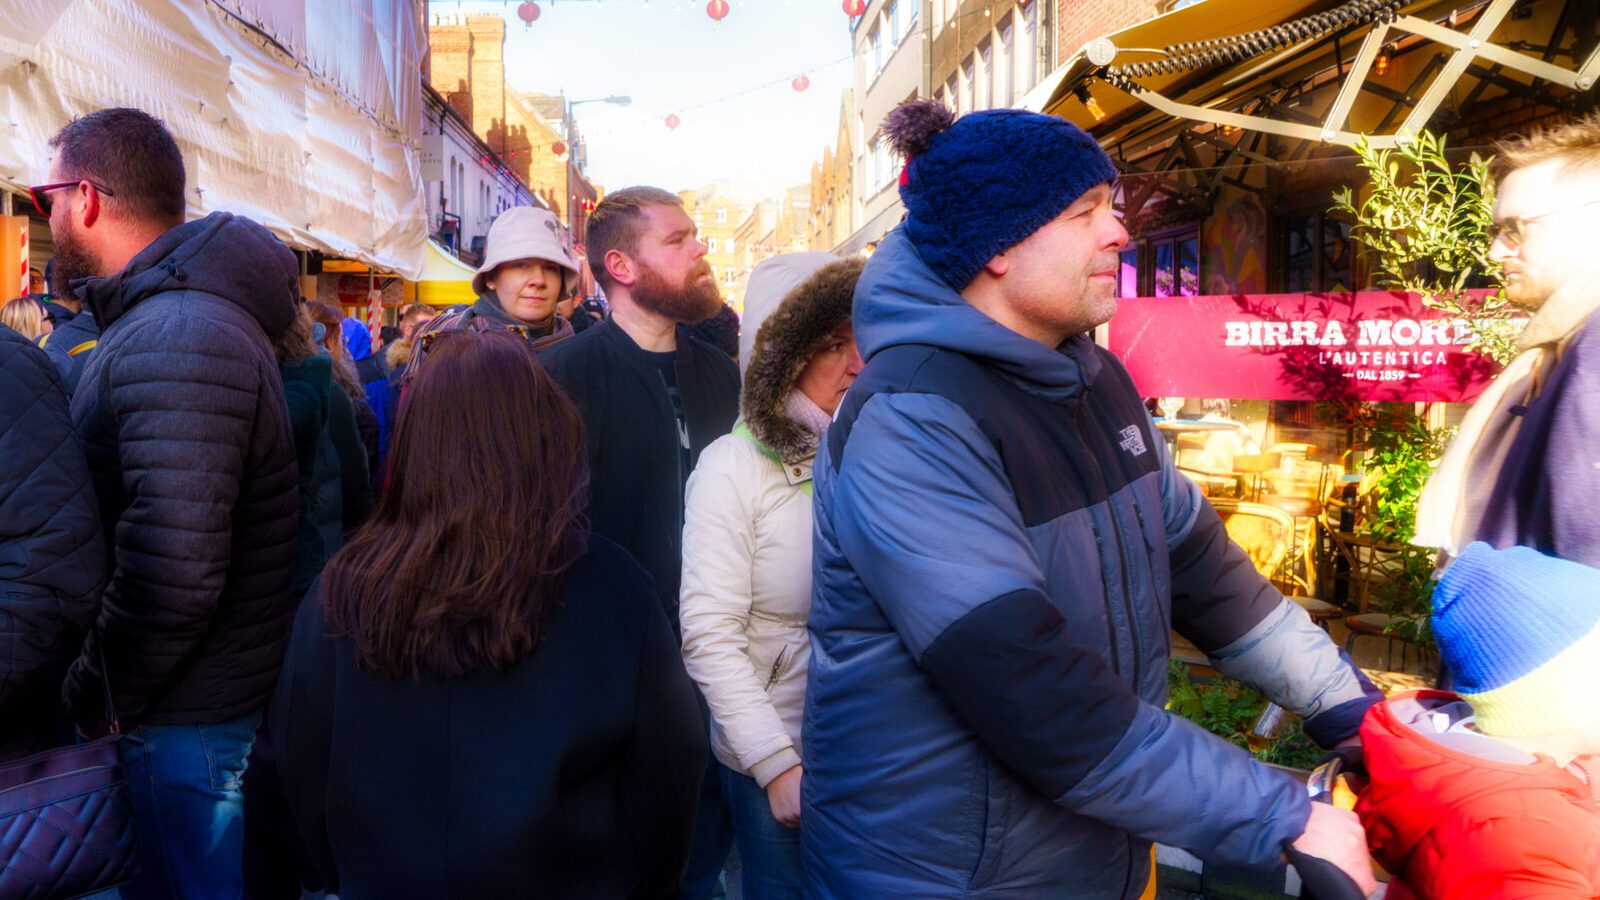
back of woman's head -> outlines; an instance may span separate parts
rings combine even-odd
[[[353,361],[345,350],[342,335],[343,312],[336,307],[317,301],[308,301],[305,305],[313,324],[323,326],[320,344],[330,355],[333,361],[333,372],[335,380],[352,399],[365,399],[366,395]]]
[[[0,306],[0,322],[10,327],[29,340],[36,340],[44,333],[45,309],[40,302],[30,297],[17,297]]]
[[[484,668],[504,669],[533,650],[544,611],[559,598],[563,573],[583,554],[588,540],[584,513],[587,479],[582,422],[576,409],[544,371],[526,340],[510,330],[443,332],[406,389],[389,449],[390,483],[371,520],[331,559],[324,574],[321,594],[330,626],[354,639],[360,664],[396,676],[452,676]]]

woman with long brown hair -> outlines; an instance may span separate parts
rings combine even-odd
[[[587,478],[581,418],[541,368],[528,342],[509,330],[439,332],[414,362],[391,447],[392,478],[370,521],[333,556],[299,614],[271,714],[289,804],[329,890],[348,900],[372,897],[659,897],[675,895],[685,862],[706,746],[699,713],[669,625],[643,570],[617,546],[589,532],[583,515]]]

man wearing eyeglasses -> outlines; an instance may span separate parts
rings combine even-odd
[[[1519,339],[1520,353],[1478,400],[1426,488],[1419,506],[1417,542],[1441,548],[1441,566],[1474,540],[1500,547],[1521,545],[1592,566],[1600,566],[1600,256],[1594,241],[1600,230],[1600,116],[1591,116],[1506,145],[1500,158],[1506,172],[1497,192],[1490,257],[1504,267],[1507,299],[1533,313]]]
[[[273,343],[296,319],[297,267],[294,255],[263,226],[221,211],[186,223],[185,172],[180,148],[161,122],[136,109],[106,109],[76,119],[53,138],[49,183],[30,189],[37,207],[51,221],[56,278],[90,307],[102,330],[72,401],[72,419],[88,460],[110,558],[109,581],[95,622],[62,690],[80,731],[94,737],[115,725],[136,739],[122,744],[143,861],[143,875],[121,889],[123,898],[239,896],[242,891],[242,775],[264,707],[275,685],[295,607],[290,593],[299,507],[295,447]]]

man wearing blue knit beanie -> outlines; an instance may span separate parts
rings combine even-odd
[[[1600,811],[1593,779],[1600,773],[1600,707],[1592,695],[1600,670],[1600,570],[1519,547],[1497,550],[1479,541],[1468,546],[1445,571],[1434,592],[1432,624],[1442,660],[1456,675],[1456,692],[1416,691],[1397,695],[1370,710],[1361,732],[1370,780],[1356,805],[1376,856],[1394,876],[1387,897],[1600,897]]]
[[[1172,628],[1206,652],[1218,670],[1255,685],[1302,718],[1308,734],[1328,747],[1351,741],[1378,693],[1309,619],[1260,577],[1192,483],[1177,473],[1123,366],[1088,336],[1115,312],[1115,272],[1127,235],[1112,208],[1116,169],[1092,137],[1061,119],[1013,110],[981,111],[956,120],[938,103],[916,102],[896,108],[884,125],[906,165],[900,184],[907,220],[882,241],[856,286],[853,322],[866,367],[842,403],[815,464],[815,559],[800,828],[808,897],[1139,897],[1152,882],[1152,841],[1184,848],[1210,861],[1277,867],[1287,845],[1332,862],[1370,890],[1372,883],[1359,824],[1350,813],[1309,803],[1303,785],[1163,709]]]

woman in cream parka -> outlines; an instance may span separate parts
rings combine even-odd
[[[800,897],[799,831],[801,726],[810,649],[807,627],[812,578],[812,462],[824,429],[862,365],[851,331],[851,298],[863,264],[820,252],[776,256],[757,265],[750,279],[741,334],[742,415],[733,432],[708,446],[688,483],[680,611],[685,664],[711,707],[711,738],[742,861],[744,897],[748,900]]]

